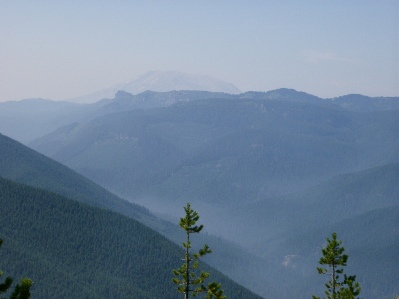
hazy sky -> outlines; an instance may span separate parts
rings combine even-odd
[[[399,96],[399,0],[369,0],[257,1],[219,1],[215,0],[181,1],[141,1],[117,0],[109,1],[57,0],[39,1],[0,0],[0,101],[39,97],[57,100],[83,95],[133,79],[150,70],[174,70],[188,73],[209,75],[234,84],[242,91],[252,90],[265,91],[283,87],[292,88],[322,97],[333,97],[350,93],[359,93],[372,96]]]

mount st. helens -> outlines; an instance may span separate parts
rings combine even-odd
[[[228,83],[210,76],[206,75],[191,74],[174,71],[150,71],[140,76],[133,80],[123,83],[118,84],[112,87],[90,94],[67,100],[72,102],[87,103],[95,102],[100,99],[109,98],[113,98],[113,97],[117,91],[122,90],[135,95],[149,90],[159,92],[190,90],[200,91],[219,92],[234,94],[239,94],[240,90],[232,83]]]

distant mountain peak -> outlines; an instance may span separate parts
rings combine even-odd
[[[119,84],[110,88],[106,89],[87,95],[72,99],[70,101],[85,103],[94,102],[106,98],[113,98],[118,91],[124,91],[135,95],[149,90],[159,92],[186,90],[206,91],[215,92],[222,92],[232,94],[238,94],[242,92],[233,84],[228,83],[210,76],[184,73],[175,71],[150,71],[142,75],[131,81]]]
[[[217,92],[222,92],[236,94],[241,92],[237,87],[230,83],[228,83],[210,76],[184,73],[175,71],[150,71],[132,81],[127,83],[122,89],[134,94],[140,93],[147,90],[156,91],[188,90],[193,90]]]
[[[115,98],[119,98],[130,97],[132,96],[132,94],[123,90],[118,90],[115,95]]]

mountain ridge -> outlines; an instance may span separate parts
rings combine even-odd
[[[237,95],[220,92],[198,91],[182,91],[160,92],[147,91],[136,95],[123,91],[115,91],[111,98],[99,100],[90,104],[81,104],[38,99],[4,102],[0,103],[0,132],[26,144],[39,137],[52,132],[62,126],[75,122],[87,122],[99,116],[111,113],[139,109],[146,109],[166,107],[183,102],[210,99],[229,99],[233,100],[244,99],[263,99],[264,101],[277,100],[290,102],[307,103],[313,105],[326,105],[360,113],[393,110],[399,110],[399,97],[393,98],[385,98],[381,97],[373,98],[365,96],[347,99],[347,96],[343,96],[339,99],[323,99],[307,93],[285,88],[263,92],[247,92]],[[360,100],[364,104],[357,104]],[[366,97],[366,101],[361,100]]]
[[[69,133],[65,131],[56,132],[29,144],[34,148],[72,167],[80,167],[85,175],[95,180],[100,179],[92,171],[104,169],[101,163],[107,159],[106,152],[112,143],[119,152],[119,156],[114,156],[114,164],[124,168],[129,173],[128,177],[144,176],[152,170],[160,175],[166,171],[172,180],[185,180],[184,168],[204,166],[214,168],[213,161],[224,159],[219,164],[229,167],[236,165],[251,165],[261,173],[268,174],[268,180],[277,180],[290,167],[289,176],[297,175],[302,180],[305,165],[308,177],[321,177],[326,170],[333,169],[343,171],[348,167],[367,168],[397,158],[398,139],[396,130],[387,129],[398,125],[398,111],[378,111],[365,114],[347,110],[329,101],[312,104],[314,99],[310,96],[310,100],[290,101],[278,99],[264,99],[265,94],[260,93],[248,99],[225,98],[182,101],[170,106],[143,110],[131,110],[103,115],[90,122],[78,125]],[[223,192],[232,183],[232,190],[237,189],[234,182],[221,184]],[[159,161],[151,166],[140,169],[143,162]],[[128,165],[135,163],[136,173],[128,171]],[[123,186],[111,187],[115,191],[124,192]],[[103,174],[107,177],[117,178],[117,173]],[[262,167],[258,160],[268,163],[268,167]],[[295,182],[291,180],[282,185],[283,189],[289,182],[293,187]],[[381,148],[376,148],[377,143],[370,140],[377,140]],[[117,182],[121,182],[127,178],[118,178]],[[181,186],[180,193],[188,188]],[[162,153],[154,153],[163,147]],[[204,172],[197,169],[196,174]],[[165,165],[160,172],[160,165]],[[244,180],[237,177],[238,182]],[[106,183],[112,182],[107,178]],[[219,180],[215,177],[214,183]],[[231,162],[227,163],[227,157]],[[165,194],[165,190],[159,192]]]
[[[206,75],[197,75],[174,71],[150,71],[139,76],[134,80],[118,84],[112,87],[79,97],[70,99],[68,101],[83,103],[88,103],[106,98],[113,97],[117,91],[122,90],[134,94],[138,94],[147,91],[166,92],[170,91],[191,90],[215,92],[221,92],[235,94],[240,93],[240,90],[232,84]]]

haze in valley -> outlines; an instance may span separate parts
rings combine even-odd
[[[350,258],[344,274],[356,276],[362,287],[361,298],[391,298],[399,293],[399,225],[399,2],[394,0],[380,1],[122,1],[58,1],[2,1],[0,12],[0,151],[0,238],[4,240],[1,264],[14,273],[26,273],[36,282],[31,294],[44,298],[75,298],[95,293],[96,298],[175,298],[175,287],[171,282],[172,270],[181,260],[179,248],[184,237],[177,225],[187,201],[200,214],[204,232],[193,238],[195,250],[208,243],[214,251],[202,265],[222,281],[229,298],[307,298],[322,294],[326,276],[318,274],[316,268],[327,238],[336,231]]]

